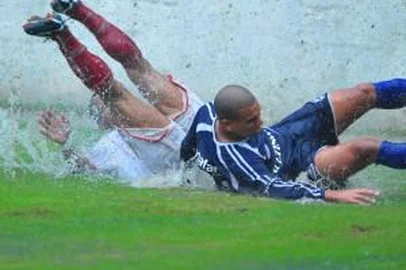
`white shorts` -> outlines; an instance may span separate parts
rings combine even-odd
[[[163,128],[131,128],[121,129],[120,133],[134,152],[142,160],[144,165],[152,174],[161,172],[168,169],[176,169],[180,167],[180,150],[181,144],[189,129],[198,110],[203,103],[198,97],[184,86],[171,77],[169,77],[173,83],[180,87],[183,91],[183,99],[184,109],[179,113],[171,117],[171,123],[167,126]]]
[[[138,178],[160,173],[166,170],[180,168],[180,150],[181,144],[192,123],[196,113],[203,103],[197,96],[171,77],[172,82],[184,90],[183,94],[184,108],[181,112],[171,117],[171,123],[167,126],[163,128],[134,128],[118,129],[109,133],[100,140],[92,150],[88,157],[90,161],[101,171],[115,170],[117,177],[134,180]],[[122,149],[114,150],[122,146]],[[118,167],[113,169],[114,165]]]
[[[172,83],[179,87],[183,90],[183,102],[184,106],[182,111],[177,114],[172,116],[171,120],[175,121],[187,134],[197,112],[204,103],[201,100],[196,94],[191,91],[184,85],[171,76],[168,76]]]
[[[102,137],[96,144],[87,154],[86,156],[91,164],[95,166],[96,172],[108,174],[122,179],[131,180],[148,176],[150,173],[142,163],[140,157],[136,155],[122,137],[118,130],[113,130]]]

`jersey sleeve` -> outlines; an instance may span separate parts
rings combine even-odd
[[[202,109],[200,109],[194,118],[193,122],[181,144],[180,154],[181,160],[186,161],[190,159],[195,156],[196,152],[196,130],[198,122],[199,114],[201,110]]]
[[[229,172],[228,176],[230,179],[231,183],[237,182],[239,187],[249,187],[264,196],[294,200],[303,198],[324,199],[324,190],[313,185],[301,182],[289,181],[283,179],[272,173],[265,163],[266,161],[258,156],[250,155],[252,156],[245,155],[232,146],[227,146],[223,154],[224,162],[227,167]],[[236,187],[235,183],[233,186]]]
[[[296,181],[286,181],[279,178],[273,178],[265,187],[264,185],[264,190],[263,194],[270,197],[274,197],[286,199],[292,199],[294,200],[304,198],[321,199],[325,198],[324,190],[313,185],[304,182]]]

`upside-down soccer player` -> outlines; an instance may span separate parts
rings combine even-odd
[[[88,51],[86,47],[72,34],[60,15],[53,14],[42,18],[37,16],[30,19],[23,27],[26,33],[36,36],[44,37],[56,42],[76,76],[103,101],[104,106],[112,117],[111,122],[115,127],[95,147],[91,152],[87,159],[80,158],[80,163],[99,171],[114,170],[123,172],[125,178],[134,178],[160,172],[170,168],[178,167],[180,163],[179,154],[180,144],[191,124],[195,114],[202,103],[193,93],[177,82],[170,76],[166,76],[156,71],[144,57],[134,41],[119,29],[79,0],[53,0],[50,5],[55,12],[62,13],[83,24],[96,38],[107,54],[117,61],[122,65],[130,79],[146,97],[150,103],[144,102],[133,95],[114,77],[111,70],[102,59]],[[42,132],[49,137],[54,133],[55,125],[64,125],[60,120],[60,116],[47,112],[40,118]],[[111,168],[117,166],[127,166],[133,162],[133,167],[126,170],[122,168]],[[132,153],[129,153],[123,149],[130,149]],[[125,160],[116,161],[120,157]],[[120,149],[116,148],[126,145]]]

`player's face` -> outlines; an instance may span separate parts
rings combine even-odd
[[[231,122],[229,127],[231,131],[237,135],[242,138],[246,138],[257,134],[260,132],[263,122],[261,118],[261,109],[259,103],[255,101],[255,103],[242,109],[240,109],[239,114],[239,119],[232,121]]]

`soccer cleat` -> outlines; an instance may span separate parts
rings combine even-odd
[[[65,27],[64,21],[62,20],[61,16],[57,15],[49,15],[51,16],[44,17],[40,17],[36,16],[29,19],[27,23],[23,25],[23,28],[26,33],[30,35],[44,37],[52,37],[56,33],[62,31]]]
[[[52,0],[50,5],[53,10],[58,13],[62,13],[65,14],[71,10],[79,3],[80,3],[80,0]]]

